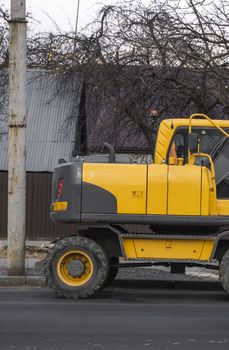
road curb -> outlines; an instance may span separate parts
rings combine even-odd
[[[47,286],[45,277],[41,276],[0,276],[0,287],[8,287],[13,286],[11,287],[18,286],[24,286],[39,287],[43,287]]]
[[[47,286],[46,279],[44,276],[26,276],[26,285],[37,287],[45,287]]]

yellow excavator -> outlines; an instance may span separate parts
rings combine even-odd
[[[186,266],[198,266],[219,269],[220,278],[223,288],[229,294],[229,220],[229,120],[213,120],[203,114],[195,114],[186,119],[168,119],[161,122],[158,132],[153,163],[143,164],[132,163],[126,155],[116,154],[114,148],[109,144],[105,143],[108,153],[83,157],[77,156],[70,162],[63,162],[53,171],[51,217],[54,222],[67,223],[77,223],[79,227],[77,234],[57,241],[47,256],[45,264],[45,273],[48,285],[60,295],[69,298],[88,298],[113,281],[122,266],[158,265],[169,266],[172,273],[185,273]],[[126,224],[140,224],[146,227],[145,233],[132,233],[127,228]]]

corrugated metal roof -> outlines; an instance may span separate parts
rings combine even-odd
[[[44,171],[52,171],[57,164],[60,158],[70,159],[74,147],[75,139],[76,125],[78,117],[79,107],[83,81],[81,74],[77,73],[66,76],[60,75],[56,75],[50,72],[35,70],[29,70],[27,73],[28,84],[27,119],[27,152],[27,171],[41,172]],[[7,170],[8,166],[7,153],[7,134],[0,135],[0,170]],[[7,131],[7,103],[0,105],[0,133]],[[0,94],[4,95],[8,86],[0,87]]]

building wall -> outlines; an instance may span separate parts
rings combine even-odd
[[[49,219],[49,214],[51,199],[51,187],[52,173],[27,173],[27,197],[26,230],[26,237],[30,239],[54,239],[57,237],[62,237],[78,232],[75,224],[55,224]],[[0,172],[0,238],[7,238],[7,177],[8,176],[7,172]]]

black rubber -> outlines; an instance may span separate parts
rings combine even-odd
[[[105,282],[104,287],[104,288],[108,286],[113,282],[116,277],[118,273],[119,269],[118,267],[113,267],[112,265],[120,264],[119,263],[119,258],[117,257],[111,257],[113,258],[109,258],[109,269],[108,276]]]
[[[109,261],[106,254],[101,246],[100,246],[94,241],[88,238],[79,236],[74,236],[63,239],[57,242],[49,253],[46,259],[44,267],[44,271],[47,281],[49,287],[54,289],[60,297],[77,299],[80,298],[88,298],[94,295],[98,290],[102,288],[107,278],[109,271]],[[58,261],[63,254],[72,249],[79,249],[83,251],[89,255],[92,261],[93,265],[93,273],[90,279],[84,284],[80,286],[75,286],[73,287],[66,284],[59,278],[57,271],[57,265]]]
[[[229,294],[229,250],[227,250],[224,254],[220,264],[219,275],[220,273],[220,280],[223,287],[225,291]]]

